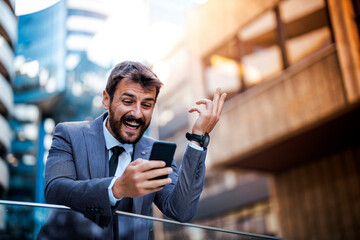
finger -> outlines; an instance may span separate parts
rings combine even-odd
[[[214,105],[213,109],[213,113],[215,113],[215,115],[218,111],[218,103],[220,96],[221,92],[221,88],[217,88],[213,98],[213,105]]]
[[[138,164],[138,170],[142,172],[145,172],[150,170],[154,168],[161,168],[165,167],[166,163],[164,161],[158,160],[144,160],[142,163]]]
[[[205,110],[210,111],[211,111],[212,107],[212,101],[211,101],[207,99],[203,99],[196,102],[197,105],[205,105],[205,109],[204,109],[200,107],[195,106],[191,108],[188,112],[191,113],[196,111],[197,112],[200,114],[204,112]]]
[[[140,158],[136,159],[137,160],[131,162],[131,165],[134,166],[138,165],[144,161],[143,159]]]
[[[171,171],[173,171],[171,167],[168,167],[164,168],[159,168],[150,170],[144,173],[145,180],[146,179],[151,179],[161,176],[167,175],[171,173],[173,172]]]
[[[218,118],[220,118],[220,114],[221,115],[224,103],[227,96],[227,94],[225,93],[223,93],[220,98],[218,110],[217,108],[217,114]]]
[[[212,101],[208,99],[200,99],[202,100],[198,100],[196,103],[197,105],[201,105],[202,104],[206,106],[207,109],[209,106],[212,106]]]
[[[163,179],[155,179],[147,181],[144,185],[144,188],[147,189],[154,189],[162,187],[165,185],[169,184],[173,181],[172,180],[171,178],[165,178]]]
[[[191,113],[194,112],[198,112],[200,114],[202,111],[203,110],[197,107],[193,107],[187,112]]]

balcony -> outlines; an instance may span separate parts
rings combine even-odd
[[[0,138],[0,153],[7,152],[9,151],[12,137],[11,132],[11,130],[9,124],[5,118],[1,115],[0,116],[0,127],[1,131]]]
[[[11,87],[8,81],[1,75],[0,76],[0,113],[1,113],[6,116],[10,113],[13,108],[13,92]]]
[[[14,54],[11,48],[8,44],[6,40],[1,36],[0,37],[0,73],[2,73],[4,77],[8,79],[9,82],[13,80],[14,78],[14,67],[13,63],[14,59]]]
[[[313,158],[312,154],[324,149],[325,140],[333,139],[334,144],[340,143],[342,139],[346,139],[351,132],[346,127],[351,119],[360,119],[345,115],[350,111],[346,102],[339,65],[334,46],[329,46],[313,56],[285,70],[276,77],[241,94],[229,100],[225,105],[222,118],[218,126],[214,130],[212,141],[213,145],[224,145],[223,142],[227,142],[226,149],[211,148],[212,164],[228,167],[242,167],[273,172],[284,170],[290,167]],[[333,128],[333,132],[328,131]]]
[[[17,39],[17,20],[10,7],[4,2],[6,1],[0,1],[0,35],[3,35],[11,45],[12,49],[16,45]],[[10,1],[10,5],[15,6],[14,5],[13,1]]]

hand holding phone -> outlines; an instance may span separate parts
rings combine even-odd
[[[176,148],[176,144],[174,143],[168,142],[158,141],[153,144],[153,145],[150,157],[150,160],[160,160],[165,161],[166,165],[166,167],[171,167],[172,162]],[[169,175],[165,175],[161,176],[152,179],[158,179],[167,178],[168,176]]]

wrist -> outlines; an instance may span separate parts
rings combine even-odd
[[[193,134],[200,135],[204,135],[206,132],[199,130],[195,130],[193,129],[191,133]]]
[[[205,149],[206,150],[208,146],[210,139],[210,137],[208,133],[203,134],[203,135],[191,133],[186,133],[186,135],[185,135],[188,140],[201,147]]]
[[[124,197],[124,195],[121,191],[120,182],[119,184],[120,178],[118,178],[112,188],[112,191],[115,198],[120,199]]]

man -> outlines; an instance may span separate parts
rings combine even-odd
[[[108,79],[106,88],[103,92],[103,107],[108,111],[92,122],[78,122],[58,124],[54,131],[52,144],[48,157],[45,170],[45,198],[48,203],[61,204],[68,206],[84,215],[87,219],[82,218],[78,213],[71,217],[65,213],[63,218],[90,228],[86,231],[70,230],[69,224],[62,223],[61,227],[54,228],[55,224],[59,225],[59,213],[51,215],[39,234],[38,239],[53,238],[56,234],[66,238],[111,239],[118,239],[119,236],[128,239],[146,239],[148,234],[148,228],[145,223],[141,223],[131,218],[124,219],[113,213],[118,209],[144,215],[149,215],[153,201],[167,217],[183,222],[189,221],[195,213],[204,182],[206,149],[211,131],[219,119],[227,94],[220,95],[220,88],[216,91],[213,101],[204,99],[196,102],[197,106],[190,108],[189,113],[198,112],[199,116],[192,127],[192,134],[188,133],[187,137],[190,141],[183,158],[180,170],[173,161],[171,168],[166,168],[164,161],[148,161],[154,140],[143,135],[149,125],[160,89],[162,84],[155,74],[147,67],[137,62],[126,61],[119,64],[113,69]],[[154,178],[168,174],[169,178],[159,179]],[[111,176],[113,171],[116,176]],[[122,148],[113,148],[117,146]]]

